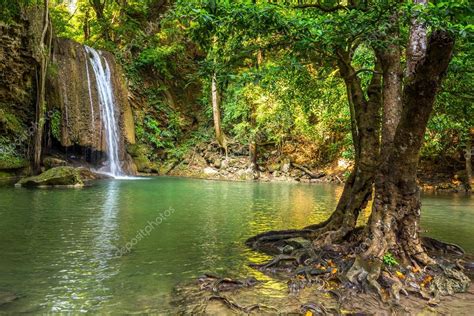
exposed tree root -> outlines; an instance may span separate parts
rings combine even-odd
[[[423,237],[421,238],[422,240],[423,246],[427,251],[432,252],[440,252],[444,254],[449,254],[454,255],[461,256],[465,255],[465,251],[459,246],[455,244],[448,243],[437,240],[433,238],[427,237]]]
[[[259,282],[255,278],[237,279],[225,278],[209,274],[205,274],[197,279],[200,285],[200,290],[209,290],[216,293],[223,291],[232,291],[241,288],[251,287],[257,284]]]
[[[309,229],[277,231],[273,231],[258,235],[247,240],[247,245],[254,249],[268,253],[277,254],[274,258],[264,264],[254,264],[250,266],[270,274],[283,273],[289,279],[288,284],[289,292],[294,294],[299,292],[303,288],[317,284],[323,289],[334,288],[336,284],[344,288],[367,292],[374,291],[382,301],[389,301],[396,305],[400,300],[400,294],[407,295],[417,295],[427,300],[429,304],[435,305],[440,295],[450,295],[457,292],[465,292],[470,284],[469,278],[464,274],[462,265],[440,259],[436,261],[430,258],[432,264],[425,264],[421,261],[421,267],[415,253],[406,253],[403,247],[403,243],[394,249],[390,248],[390,253],[404,255],[397,256],[400,262],[384,263],[384,244],[377,248],[381,255],[368,257],[362,255],[370,248],[367,238],[367,231],[361,228],[354,229],[350,232],[327,232],[323,234],[324,238],[315,238],[315,232],[319,227],[315,230]],[[431,253],[458,257],[464,254],[462,248],[456,245],[442,242],[429,237],[422,237],[419,246],[427,257],[425,250]],[[325,247],[335,239],[340,240],[330,247]],[[323,240],[320,245],[327,245],[318,248],[318,240]]]
[[[311,312],[312,314],[321,315],[328,315],[328,311],[323,304],[315,302],[309,302],[302,305],[301,306],[301,312],[304,314],[308,313],[306,312]]]
[[[232,310],[239,312],[242,312],[248,314],[254,311],[267,311],[271,310],[273,311],[277,311],[276,309],[271,307],[259,304],[253,304],[249,306],[243,306],[229,298],[219,295],[212,295],[206,300],[211,301],[217,301],[221,302],[227,307]]]

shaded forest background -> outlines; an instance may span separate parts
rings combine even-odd
[[[55,36],[69,38],[87,45],[112,52],[125,70],[134,117],[137,143],[128,148],[140,171],[166,173],[183,162],[192,160],[197,150],[203,152],[211,148],[222,160],[225,154],[247,157],[249,168],[268,171],[280,167],[287,161],[310,170],[319,170],[336,165],[342,159],[349,164],[355,155],[352,144],[350,114],[345,85],[331,57],[325,55],[324,46],[339,40],[333,31],[364,37],[365,42],[356,48],[352,61],[364,86],[369,85],[375,52],[366,44],[369,37],[375,42],[382,28],[354,15],[354,24],[339,25],[330,19],[316,27],[313,22],[318,18],[315,11],[296,8],[302,1],[242,1],[231,3],[225,1],[119,0],[88,0],[68,1],[52,0],[49,5]],[[428,126],[421,154],[421,176],[469,184],[468,173],[474,136],[473,47],[471,39],[472,24],[467,23],[467,27],[456,30],[462,35],[457,40],[454,54]],[[23,111],[8,105],[0,104],[0,144],[7,147],[29,126]],[[472,8],[466,11],[467,2],[459,1],[432,3],[431,12],[472,19]],[[0,153],[0,161],[5,165],[23,165],[28,158],[30,142],[26,140],[16,144],[14,152]],[[2,2],[2,15],[6,24],[16,24],[25,7],[39,4],[35,1]],[[54,117],[50,119],[53,133],[59,129],[59,120]],[[398,7],[402,15],[414,8]],[[52,76],[57,69],[51,64],[47,72]],[[216,159],[212,158],[208,163],[214,164]]]

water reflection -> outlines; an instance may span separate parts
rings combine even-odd
[[[104,283],[118,273],[118,268],[110,262],[116,252],[114,245],[118,239],[117,224],[118,210],[118,201],[120,190],[120,183],[116,181],[111,181],[105,184],[102,196],[95,196],[96,211],[96,215],[91,217],[86,223],[74,223],[67,229],[61,229],[61,239],[67,246],[65,252],[59,255],[58,260],[55,264],[60,270],[52,277],[57,280],[57,284],[46,297],[46,301],[42,306],[48,306],[52,312],[77,311],[86,312],[112,297],[111,289]]]
[[[276,281],[249,267],[249,262],[262,262],[267,256],[247,249],[243,242],[249,237],[263,231],[302,227],[324,220],[336,206],[342,186],[274,183],[238,183],[169,178],[164,177],[143,181],[105,181],[80,190],[28,190],[0,189],[0,250],[0,288],[21,294],[21,299],[0,306],[0,312],[15,314],[23,312],[36,314],[56,312],[69,313],[88,312],[108,314],[141,313],[176,314],[169,304],[175,284],[189,281],[206,272],[237,277],[253,276],[266,281],[263,289],[267,295],[276,296],[287,293],[286,284]],[[474,252],[472,229],[474,225],[474,198],[451,196],[423,196],[422,227],[431,236],[462,245],[469,252]],[[133,247],[132,251],[121,257],[115,257],[114,245],[123,246],[161,212],[172,207],[176,211]]]

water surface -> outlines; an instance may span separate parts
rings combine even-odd
[[[169,305],[174,285],[190,280],[205,272],[213,272],[221,274],[265,276],[247,266],[248,262],[260,262],[265,257],[247,249],[242,241],[257,233],[272,229],[299,228],[325,219],[335,206],[342,187],[331,185],[315,185],[280,183],[227,182],[176,178],[155,178],[150,180],[124,181],[110,180],[97,182],[91,187],[80,189],[51,189],[37,190],[0,187],[0,291],[9,291],[21,295],[20,299],[0,307],[0,312],[144,312],[171,313],[174,309]],[[472,231],[474,224],[474,198],[460,195],[424,195],[423,200],[422,227],[429,235],[459,244],[474,254],[474,243]]]

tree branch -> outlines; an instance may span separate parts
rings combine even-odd
[[[367,68],[363,68],[358,70],[357,70],[354,75],[356,76],[361,73],[364,72],[372,72],[374,74],[382,74],[382,72],[376,71],[372,69]]]

